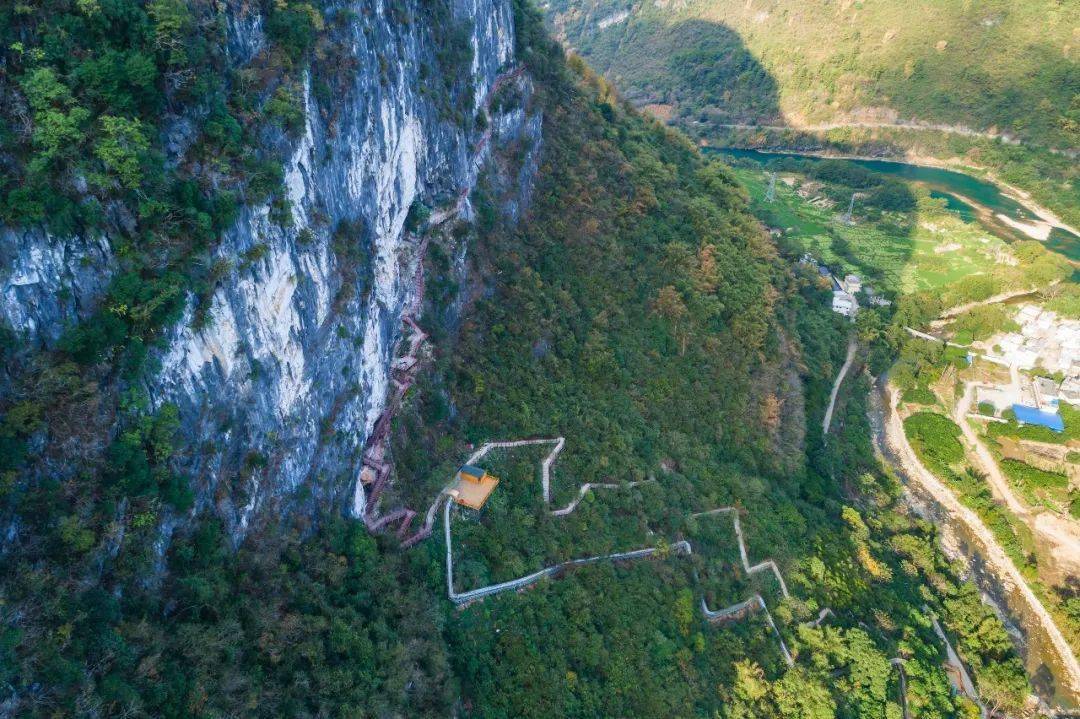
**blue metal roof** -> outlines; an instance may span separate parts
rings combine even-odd
[[[1012,408],[1018,422],[1025,424],[1037,425],[1046,427],[1056,432],[1060,432],[1064,431],[1064,422],[1060,415],[1039,410],[1035,408],[1019,404],[1014,404]]]

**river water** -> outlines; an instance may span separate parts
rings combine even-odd
[[[1023,223],[1039,219],[1018,201],[1003,192],[1000,187],[989,181],[958,171],[894,161],[863,159],[851,159],[850,162],[883,175],[925,185],[930,188],[932,196],[945,198],[948,208],[970,221],[978,221],[990,232],[1008,241],[1029,238],[999,222],[986,222],[986,216],[977,211],[977,207],[986,208],[993,215],[1000,214]],[[1047,247],[1080,262],[1080,237],[1062,228],[1054,227],[1045,243]],[[819,156],[794,153],[780,153],[749,149],[724,148],[715,150],[720,154],[762,162],[786,156],[815,161],[827,159]]]

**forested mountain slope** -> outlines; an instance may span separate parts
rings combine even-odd
[[[4,12],[7,63],[19,70],[5,144],[5,341],[0,569],[0,716],[111,716],[585,716],[898,717],[902,701],[924,716],[968,716],[972,703],[951,693],[925,607],[941,616],[989,703],[1017,712],[1030,689],[1004,628],[936,547],[932,528],[898,511],[896,484],[877,470],[858,393],[839,408],[828,444],[816,431],[849,327],[825,308],[826,289],[784,264],[726,168],[701,156],[684,136],[636,113],[578,59],[566,60],[528,3],[227,3],[63,1]],[[623,549],[690,538],[709,551],[628,565],[590,567],[459,610],[446,599],[440,539],[405,550],[392,530],[369,521],[399,507],[426,507],[476,441],[556,434],[569,438],[555,476],[562,493],[589,481],[657,480],[590,498],[564,523],[537,509],[525,489],[535,485],[535,457],[499,457],[503,483],[485,514],[465,517],[474,532],[464,578],[478,580],[597,547]],[[794,598],[743,574],[731,535],[688,516],[723,504],[741,507],[751,553],[777,559]],[[789,668],[762,616],[722,626],[705,622],[698,602],[724,605],[761,592],[795,658]],[[374,446],[386,451],[387,482],[369,486],[355,479]],[[419,350],[399,358],[402,323],[424,328]],[[145,98],[130,98],[119,71],[147,78]],[[904,662],[908,689],[902,699],[894,658]],[[821,627],[809,624],[828,605],[835,616]]]
[[[1018,710],[1028,689],[1005,633],[935,548],[931,527],[897,512],[895,484],[879,473],[870,449],[861,385],[846,396],[827,445],[817,430],[844,352],[846,324],[830,311],[815,276],[793,275],[748,216],[745,201],[724,167],[704,161],[680,136],[639,117],[576,58],[568,77],[551,49],[540,99],[546,103],[544,152],[528,222],[514,227],[494,220],[481,225],[477,259],[486,278],[455,342],[436,351],[434,366],[395,429],[398,489],[433,493],[472,444],[494,439],[564,435],[567,444],[553,470],[553,497],[560,506],[585,482],[657,481],[589,495],[570,516],[553,518],[537,495],[537,465],[548,449],[520,450],[489,461],[502,482],[481,515],[455,519],[458,591],[521,575],[557,561],[689,538],[695,555],[637,564],[578,568],[522,592],[501,594],[450,614],[445,631],[466,712],[470,716],[645,716],[803,717],[900,715],[899,676],[889,661],[900,656],[907,662],[908,702],[914,715],[963,716],[973,705],[949,693],[939,669],[939,646],[926,631],[924,599],[958,632],[987,699],[1007,711]],[[731,504],[741,507],[751,557],[776,558],[796,598],[782,602],[774,582],[745,576],[728,525],[690,519],[691,513]],[[699,601],[722,607],[757,591],[767,598],[797,659],[790,670],[762,617],[723,626],[703,622]],[[826,605],[837,615],[822,627],[807,626]],[[478,206],[497,202],[498,194],[485,193]]]
[[[998,169],[1030,190],[1067,195],[1056,207],[1080,207],[1075,175],[1066,159],[1049,151],[1075,151],[1080,144],[1080,9],[1072,2],[1011,2],[1004,0],[893,2],[857,2],[765,0],[689,0],[657,3],[620,0],[552,0],[547,15],[556,32],[639,105],[647,104],[697,137],[715,141],[730,133],[729,124],[777,125],[830,131],[829,140],[878,152],[912,149],[943,158],[965,154],[969,162]],[[897,123],[936,127],[953,132],[884,132],[879,128]],[[1023,153],[990,137],[1023,143]],[[1015,168],[1015,164],[1038,163],[1038,171]],[[1040,186],[1046,173],[1058,181]]]
[[[120,0],[4,5],[4,107],[0,322],[5,329],[4,400],[10,415],[0,467],[60,483],[64,496],[137,496],[139,508],[163,501],[156,518],[214,511],[239,542],[255,509],[310,510],[314,500],[339,501],[355,492],[354,463],[386,408],[393,356],[404,318],[421,290],[416,273],[426,247],[418,231],[431,214],[457,219],[487,157],[513,140],[535,143],[538,126],[522,107],[528,93],[486,115],[500,76],[513,69],[513,22],[507,1],[466,6],[443,0],[385,7],[377,3],[226,3]],[[76,480],[84,470],[106,479],[102,484]]]
[[[587,59],[635,98],[649,96],[654,102],[678,102],[677,113],[688,118],[715,113],[729,122],[789,122],[796,125],[859,119],[887,121],[893,117],[991,130],[1047,147],[1074,148],[1080,143],[1079,9],[1070,2],[1008,2],[1004,0],[895,2],[691,0],[673,3],[581,2],[557,0],[551,4],[556,26]],[[623,22],[611,22],[624,9],[632,12]],[[774,80],[771,94],[765,75]]]

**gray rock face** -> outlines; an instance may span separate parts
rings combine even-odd
[[[113,257],[107,238],[55,237],[40,229],[20,229],[1,228],[0,233],[0,318],[10,327],[46,344],[54,344],[66,326],[90,315],[113,272]]]
[[[441,220],[469,214],[468,196],[488,158],[504,139],[539,134],[539,118],[513,106],[490,119],[495,132],[478,130],[473,114],[484,111],[495,84],[513,69],[514,28],[510,0],[456,0],[455,16],[471,33],[471,78],[474,113],[450,113],[443,78],[425,76],[448,29],[431,26],[421,6],[412,7],[412,23],[396,21],[381,0],[364,0],[357,4],[343,44],[353,56],[347,91],[333,96],[333,114],[321,112],[311,90],[315,79],[307,75],[302,92],[307,121],[284,166],[292,223],[268,205],[246,207],[213,253],[212,262],[231,268],[199,313],[193,295],[160,360],[160,371],[148,388],[154,406],[172,402],[180,407],[185,450],[178,463],[191,477],[197,496],[195,512],[216,509],[238,540],[263,507],[289,508],[330,496],[358,509],[365,501],[356,481],[361,451],[385,405],[391,385],[391,365],[404,314],[417,304],[424,242],[406,227],[411,206],[419,202]],[[3,318],[24,335],[48,341],[100,296],[113,267],[108,241],[61,240],[29,231],[0,233]],[[229,59],[246,64],[264,45],[262,17],[237,10],[227,23]],[[528,96],[528,79],[517,75],[512,79]],[[514,179],[526,193],[528,178]]]

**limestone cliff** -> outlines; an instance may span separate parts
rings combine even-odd
[[[405,320],[419,312],[424,248],[454,222],[472,219],[470,196],[489,160],[509,138],[535,148],[540,142],[540,117],[529,110],[529,79],[516,65],[513,12],[509,0],[454,0],[454,28],[436,26],[420,2],[405,3],[411,22],[405,22],[380,0],[349,3],[350,19],[335,42],[347,51],[338,64],[331,106],[315,97],[318,67],[304,72],[302,133],[267,137],[282,152],[290,221],[283,222],[271,204],[246,205],[205,260],[227,268],[207,301],[190,294],[182,320],[171,329],[156,358],[159,368],[146,387],[154,408],[170,403],[180,407],[182,448],[176,462],[196,488],[195,513],[216,510],[238,541],[261,508],[287,511],[327,498],[360,515],[369,510],[363,488],[357,481],[362,455],[395,387],[391,369]],[[90,316],[117,267],[111,237],[55,237],[37,228],[5,228],[0,234],[0,318],[29,343],[51,347],[67,325]],[[228,59],[238,68],[253,62],[266,47],[262,16],[244,2],[227,3]],[[449,32],[469,34],[468,82],[450,84],[430,71]],[[185,118],[177,117],[163,144],[182,159]],[[492,104],[492,96],[505,85],[515,85],[514,102]],[[523,173],[517,197],[504,209],[513,215],[530,182]]]

